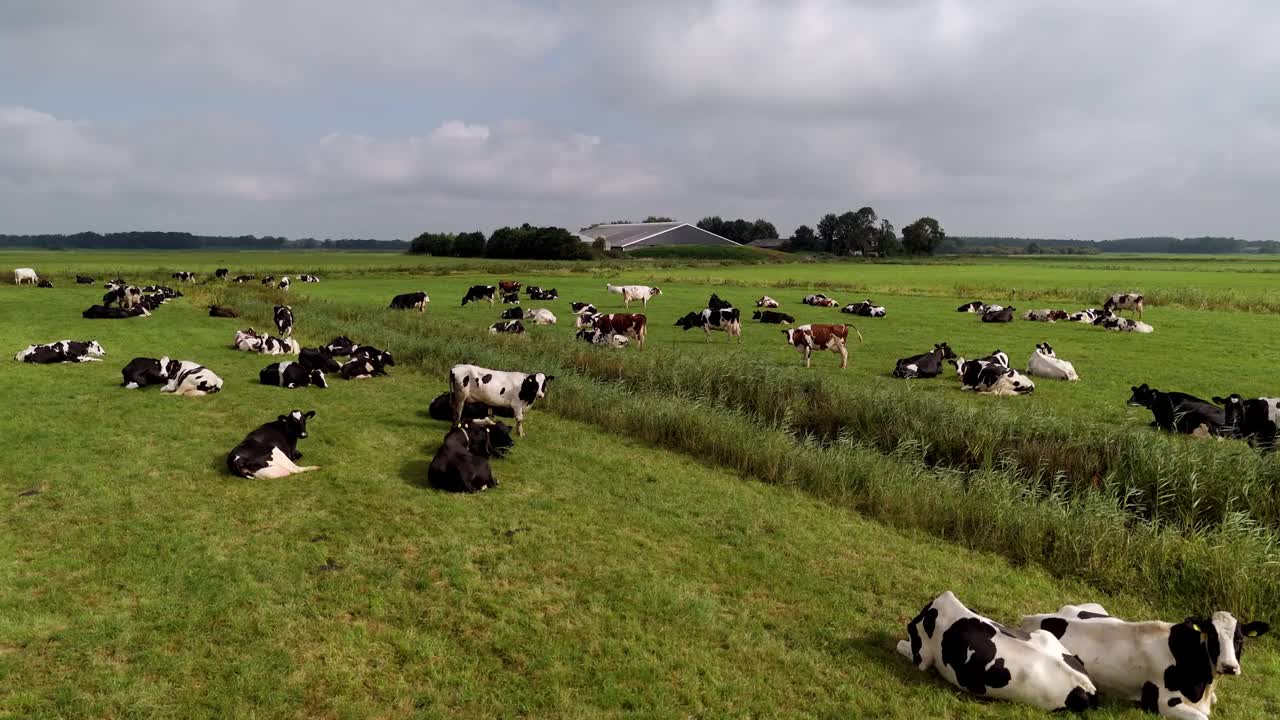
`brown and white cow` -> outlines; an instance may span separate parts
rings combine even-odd
[[[804,355],[806,368],[811,367],[811,358],[813,350],[829,350],[841,356],[840,369],[847,368],[848,356],[846,345],[848,338],[848,331],[851,325],[837,324],[805,324],[792,329],[782,330],[788,342]],[[863,339],[861,333],[855,328],[859,342]]]
[[[592,322],[595,329],[605,333],[627,336],[635,339],[639,348],[643,349],[646,333],[647,319],[644,314],[600,314],[595,316]]]
[[[502,293],[513,293],[518,292],[521,287],[521,283],[517,281],[499,281],[499,288]]]

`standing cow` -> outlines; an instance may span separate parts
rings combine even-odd
[[[729,338],[737,337],[740,343],[742,338],[740,316],[740,310],[736,308],[725,308],[715,309],[709,308],[701,311],[692,311],[675,322],[675,326],[680,327],[687,331],[695,327],[699,327],[704,330],[705,341],[710,342],[711,334],[713,330],[726,332]]]
[[[788,343],[804,356],[806,369],[811,367],[811,357],[814,350],[828,350],[841,356],[840,369],[847,368],[848,356],[847,347],[848,329],[854,326],[841,324],[807,324],[782,331]],[[860,343],[862,338],[861,332],[854,328]]]
[[[31,268],[15,268],[14,273],[14,285],[20,285],[27,283],[34,285],[38,285],[38,276],[35,270]]]
[[[281,336],[286,338],[292,335],[294,324],[294,319],[291,306],[285,305],[278,305],[274,307],[274,322]]]
[[[661,294],[661,289],[654,287],[637,285],[615,286],[611,284],[606,284],[606,289],[608,292],[622,295],[624,302],[624,306],[629,307],[630,302],[638,300],[646,307],[648,300]]]
[[[518,436],[525,436],[523,414],[537,399],[545,397],[548,383],[556,378],[540,373],[498,371],[460,363],[449,370],[449,379],[453,402],[454,422],[460,424],[466,403],[470,401],[481,402],[496,408],[508,408],[513,412]]]
[[[492,306],[495,301],[497,290],[496,286],[475,285],[470,287],[462,300],[461,305],[464,306],[470,302],[475,302],[486,301]]]

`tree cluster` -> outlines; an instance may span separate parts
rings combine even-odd
[[[879,218],[872,207],[863,207],[855,211],[847,211],[841,214],[829,213],[819,220],[815,229],[805,225],[798,227],[789,240],[788,245],[791,250],[825,252],[837,255],[890,256],[904,254],[931,254],[946,236],[936,222],[929,218],[922,218],[903,230],[903,239],[901,243],[891,222],[884,218]],[[908,247],[906,240],[908,228],[912,231],[913,243]]]
[[[410,246],[410,253],[438,256],[552,260],[590,259],[593,255],[592,249],[576,235],[560,227],[537,227],[526,223],[518,227],[504,227],[496,230],[486,239],[483,233],[477,232],[455,234],[449,233],[423,233],[413,240]]]
[[[717,216],[710,216],[699,220],[696,224],[699,228],[716,234],[743,245],[748,244],[756,240],[779,238],[775,225],[764,219],[758,219],[753,222],[741,218],[727,221]]]

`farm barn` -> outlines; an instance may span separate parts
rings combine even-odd
[[[692,224],[683,222],[664,222],[662,223],[633,223],[599,224],[583,229],[579,234],[583,242],[592,243],[600,238],[604,238],[607,249],[620,249],[625,252],[648,247],[676,245],[709,245],[738,246],[739,244],[722,236],[702,229]]]

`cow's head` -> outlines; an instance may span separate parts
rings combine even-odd
[[[299,410],[293,410],[287,415],[282,415],[278,416],[278,421],[284,423],[286,431],[290,437],[298,439],[307,438],[306,422],[315,416],[315,411],[308,411],[304,413]]]
[[[1043,355],[1053,358],[1056,358],[1056,354],[1050,344],[1045,342],[1036,345],[1036,351]]]
[[[519,319],[523,317],[522,309],[517,307],[505,310],[501,315],[501,319]]]
[[[942,359],[955,359],[958,357],[949,346],[946,342],[935,344],[935,351],[940,351],[942,354]]]
[[[579,330],[576,334],[575,338],[588,342],[594,342],[597,330],[584,328]]]
[[[169,356],[163,356],[158,361],[159,370],[158,371],[159,377],[166,380],[170,378],[168,367],[171,363]]]
[[[1129,406],[1140,407],[1149,407],[1154,403],[1156,396],[1159,391],[1150,387],[1145,383],[1136,387],[1131,387],[1132,394],[1127,403]]]
[[[585,313],[578,316],[575,325],[578,328],[585,328],[594,326],[596,319],[600,317],[600,313],[593,313],[587,314]]]
[[[514,441],[511,436],[509,426],[491,418],[485,417],[473,420],[466,427],[469,449],[473,454],[488,457],[503,457],[514,445]]]
[[[311,370],[310,377],[311,383],[317,387],[324,389],[328,388],[325,376],[323,371],[319,369]]]
[[[324,349],[331,354],[338,355],[349,355],[354,350],[355,346],[353,342],[346,336],[339,336],[329,343]]]
[[[181,361],[177,360],[169,360],[163,363],[162,368],[165,375],[168,379],[175,379],[181,370]]]
[[[326,372],[338,372],[340,367],[325,347],[315,348],[317,354],[320,359],[320,366],[319,370]]]
[[[753,320],[757,320],[761,319],[762,315],[761,311],[758,310],[753,312],[752,318]]]
[[[662,291],[657,287],[650,287],[650,294],[653,296],[661,295]]]
[[[781,331],[789,344],[795,345],[799,345],[798,339],[802,338],[801,330],[797,328],[785,329]]]
[[[1189,617],[1171,630],[1170,647],[1180,665],[1184,658],[1180,654],[1193,661],[1198,658],[1212,665],[1213,675],[1241,675],[1241,660],[1245,638],[1257,638],[1270,630],[1269,623],[1258,621],[1242,624],[1229,612],[1217,611],[1209,618]]]
[[[676,320],[674,325],[682,328],[686,331],[694,327],[698,327],[702,324],[701,319],[701,314],[695,311],[691,311],[684,316]]]
[[[1224,424],[1230,428],[1237,428],[1239,423],[1243,418],[1243,398],[1238,394],[1234,393],[1224,398],[1217,396],[1212,397],[1212,403],[1223,406],[1225,415]]]
[[[762,307],[766,304],[768,300],[768,296],[763,296],[755,302],[756,307]]]
[[[1029,378],[1016,370],[1010,368],[1006,368],[1003,373],[1002,383],[1006,384],[1012,391],[1018,394],[1026,394],[1034,391],[1035,387],[1034,382]]]
[[[95,340],[90,340],[87,344],[87,348],[86,353],[94,355],[106,355],[105,351],[99,343]]]
[[[526,405],[532,405],[535,400],[540,398],[544,398],[547,390],[547,385],[550,381],[554,380],[554,376],[549,376],[542,373],[533,373],[526,376],[521,385],[518,396]]]

